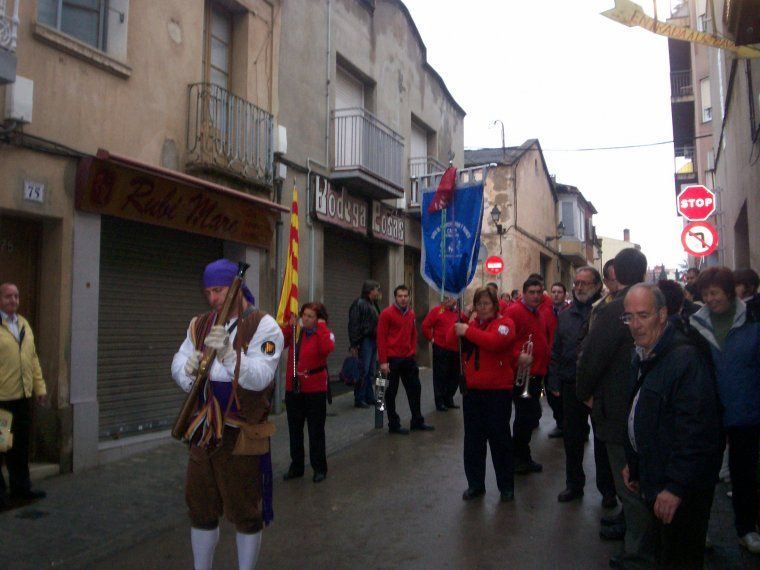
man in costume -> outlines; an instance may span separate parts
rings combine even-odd
[[[188,392],[194,381],[206,347],[216,350],[216,356],[209,368],[206,384],[201,391],[196,412],[191,419],[186,435],[191,444],[186,481],[186,499],[192,526],[191,539],[196,570],[210,570],[219,536],[218,521],[222,514],[236,527],[239,569],[254,568],[259,553],[262,527],[272,520],[272,472],[269,441],[274,425],[267,421],[274,385],[273,381],[284,343],[280,328],[272,317],[254,308],[254,298],[246,286],[242,285],[238,299],[233,301],[229,319],[224,325],[214,325],[217,314],[221,311],[229,289],[238,271],[237,264],[222,258],[206,266],[203,277],[203,287],[211,312],[192,318],[185,340],[172,361],[172,376],[181,388]]]

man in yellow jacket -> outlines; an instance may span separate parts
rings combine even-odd
[[[4,460],[8,468],[10,483],[10,498],[28,500],[44,498],[45,492],[31,490],[28,465],[32,396],[41,404],[46,401],[46,388],[36,351],[33,332],[28,322],[17,312],[19,305],[19,292],[16,285],[4,282],[0,287],[0,317],[3,323],[0,327],[0,408],[13,413],[12,431],[13,435],[13,447],[5,453],[0,455],[0,466]],[[8,499],[4,477],[0,473],[0,508],[8,506]]]

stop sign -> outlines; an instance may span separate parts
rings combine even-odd
[[[500,257],[496,256],[491,256],[486,259],[485,264],[485,268],[488,273],[494,275],[500,274],[504,268],[504,262]]]
[[[680,214],[690,221],[698,221],[705,220],[716,211],[715,196],[712,191],[702,185],[692,185],[687,187],[678,195],[677,202],[678,210]]]

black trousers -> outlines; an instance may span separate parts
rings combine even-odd
[[[304,473],[304,423],[307,423],[309,438],[309,456],[312,469],[316,472],[327,473],[325,428],[326,414],[326,392],[306,393],[293,394],[287,391],[285,399],[289,431],[291,463],[290,470],[296,473]]]
[[[657,530],[656,542],[657,546],[657,568],[677,569],[702,569],[704,561],[704,549],[714,492],[714,488],[707,490],[701,491],[684,499],[677,509],[671,524],[663,524],[658,518],[655,526]]]
[[[10,493],[22,493],[28,491],[31,486],[29,471],[29,449],[32,415],[32,398],[23,398],[18,400],[0,401],[0,408],[11,412],[13,416],[11,431],[13,435],[13,445],[10,450],[0,455],[0,467],[5,461],[9,474]],[[6,490],[6,483],[0,471],[0,494],[4,494]]]
[[[401,358],[389,357],[388,362],[389,366],[388,385],[385,395],[385,399],[388,417],[388,424],[390,429],[400,428],[400,418],[396,410],[395,400],[399,387],[399,381],[402,382],[406,391],[412,418],[410,426],[414,427],[424,424],[424,418],[421,413],[421,386],[419,378],[419,369],[414,357]]]
[[[562,429],[564,420],[563,417],[564,413],[563,404],[563,392],[560,392],[560,396],[555,396],[547,387],[546,394],[547,401],[553,413],[553,417],[556,423],[557,428]]]
[[[463,397],[464,437],[464,464],[468,487],[474,489],[485,489],[486,451],[489,444],[498,488],[501,492],[514,490],[514,467],[512,441],[510,430],[510,420],[512,404],[512,395],[510,390],[475,390],[469,389]]]
[[[583,465],[583,461],[586,438],[589,432],[588,424],[590,413],[589,408],[575,397],[576,383],[563,383],[562,388],[563,397],[564,419],[563,429],[564,435],[564,446],[566,458],[566,487],[576,490],[583,490],[586,480]],[[614,481],[605,444],[594,435],[594,455],[596,471],[596,486],[602,496],[606,497],[615,496]]]
[[[731,427],[726,428],[729,450],[729,467],[732,491],[732,500],[735,517],[735,526],[739,537],[756,530],[756,523],[758,510],[757,493],[757,472],[760,430],[760,425],[753,426]]]
[[[531,459],[530,442],[533,430],[538,427],[542,412],[540,400],[543,378],[542,376],[531,376],[529,380],[529,398],[522,398],[523,388],[515,387],[512,395],[515,407],[515,416],[513,426],[514,456],[517,461],[527,461]]]
[[[458,387],[460,370],[459,361],[459,355],[458,351],[452,351],[433,344],[433,384],[435,401],[436,405],[446,404],[452,401]]]

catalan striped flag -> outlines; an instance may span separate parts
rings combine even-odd
[[[289,246],[282,288],[277,313],[277,320],[279,324],[284,325],[288,323],[291,315],[298,315],[299,306],[298,301],[298,269],[299,235],[298,202],[298,195],[296,187],[294,183],[291,213]]]

